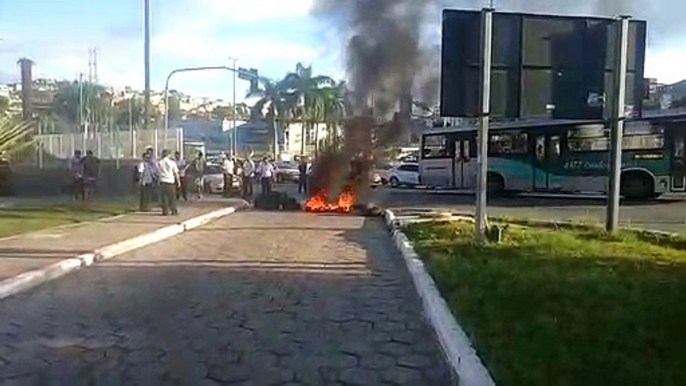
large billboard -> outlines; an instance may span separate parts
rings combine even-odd
[[[516,118],[597,119],[607,118],[610,111],[610,103],[613,93],[618,23],[616,19],[494,12],[493,55],[491,84],[491,115],[495,117]],[[441,104],[441,115],[448,117],[478,117],[479,111],[481,11],[443,10]],[[643,82],[646,41],[646,21],[631,20],[630,25],[627,76],[627,112],[635,118],[641,115],[644,86]]]

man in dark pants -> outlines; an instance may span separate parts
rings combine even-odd
[[[161,200],[163,215],[167,216],[171,213],[173,215],[178,215],[178,211],[176,203],[176,195],[180,180],[179,175],[179,170],[175,160],[173,159],[169,150],[166,149],[162,151],[162,159],[159,161],[158,170],[161,192]]]
[[[260,175],[261,189],[263,195],[271,193],[272,189],[272,181],[274,177],[274,166],[269,161],[268,157],[264,157],[258,168],[258,171]]]
[[[153,199],[154,189],[153,185],[155,170],[152,160],[152,155],[148,153],[144,153],[141,161],[137,167],[136,172],[136,176],[139,187],[139,210],[142,212],[146,212],[150,210],[150,205]]]
[[[298,167],[299,171],[299,182],[298,193],[307,194],[308,186],[308,180],[309,170],[310,166],[308,160],[304,157],[302,157],[300,163]]]
[[[185,160],[181,156],[180,152],[176,150],[175,155],[175,160],[179,169],[179,177],[180,179],[176,197],[177,201],[182,198],[186,201],[188,201],[187,193],[188,189],[187,190],[186,171],[188,166]]]
[[[242,172],[243,175],[242,180],[242,186],[243,198],[246,200],[252,200],[253,194],[253,181],[255,173],[255,167],[254,163],[249,156],[243,163]]]

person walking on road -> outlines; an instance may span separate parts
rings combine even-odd
[[[180,180],[178,167],[169,150],[166,149],[162,151],[162,158],[159,162],[159,177],[161,192],[161,197],[162,211],[164,216],[170,215],[178,215],[178,211],[176,203],[176,195]]]
[[[188,172],[190,172],[190,176],[193,180],[193,188],[196,193],[199,200],[203,198],[204,182],[204,175],[206,163],[204,156],[202,152],[198,152],[197,157],[192,161]]]
[[[176,195],[177,201],[183,198],[186,202],[188,199],[187,194],[187,190],[186,172],[188,165],[184,159],[181,156],[179,151],[175,151],[175,160],[179,169],[179,177],[180,179],[179,184],[179,188]]]
[[[222,166],[223,180],[224,184],[223,193],[224,197],[229,197],[233,187],[234,174],[235,170],[235,163],[232,157],[230,157],[224,152]]]
[[[255,165],[253,161],[249,155],[243,162],[242,171],[242,195],[245,200],[251,200],[253,196],[253,181],[255,173]]]
[[[258,172],[260,175],[261,186],[261,190],[262,194],[267,194],[271,193],[272,189],[272,181],[274,177],[274,168],[273,164],[269,161],[268,157],[264,157],[262,161],[258,167]]]
[[[142,157],[142,161],[137,166],[137,182],[139,186],[139,210],[142,212],[146,212],[150,210],[150,205],[153,198],[153,181],[154,183],[156,169],[153,164],[152,155],[146,152]]]

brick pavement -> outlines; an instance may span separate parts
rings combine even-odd
[[[421,308],[409,277],[380,220],[338,215],[243,211],[160,244],[150,246],[47,284],[39,289],[0,302],[0,384],[50,384],[149,385],[166,384],[203,385],[336,385],[450,385],[449,372],[430,329],[421,316]]]
[[[242,200],[213,200],[184,203],[180,203],[180,216],[161,217],[159,210],[147,213],[136,213],[68,226],[42,230],[37,232],[0,239],[0,281],[30,270],[41,268],[57,262],[101,247],[119,242],[172,224],[177,223],[210,211],[233,204],[237,205]]]

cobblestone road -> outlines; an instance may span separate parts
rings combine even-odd
[[[168,385],[213,385],[217,384],[272,385],[304,384],[309,385],[451,385],[450,376],[431,331],[420,315],[420,307],[410,280],[379,220],[347,216],[288,213],[240,212],[200,229],[76,273],[0,303],[0,384],[5,385]]]

